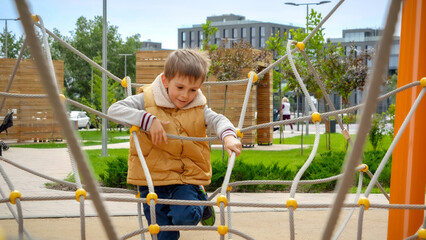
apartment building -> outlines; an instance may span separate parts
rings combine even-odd
[[[274,23],[249,20],[247,20],[244,16],[231,14],[225,14],[223,15],[207,17],[207,21],[211,21],[211,26],[218,28],[218,30],[215,35],[210,41],[211,45],[215,44],[219,45],[224,44],[230,45],[232,41],[243,39],[251,44],[254,48],[259,49],[266,47],[266,41],[272,36],[278,33],[283,36],[284,32],[289,32],[290,29],[295,29],[300,28],[290,25],[286,25]],[[205,37],[202,28],[202,24],[195,24],[191,27],[178,28],[178,48],[202,48],[202,42]]]

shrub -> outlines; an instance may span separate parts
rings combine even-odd
[[[230,182],[242,181],[251,180],[289,180],[294,179],[295,173],[285,167],[279,167],[277,163],[267,166],[260,163],[258,164],[250,164],[244,163],[241,158],[240,160],[235,162],[231,177]],[[212,166],[213,176],[211,180],[211,184],[205,187],[209,191],[213,191],[221,187],[226,173],[227,167],[227,161],[217,160],[212,161]],[[247,185],[243,186],[238,186],[232,189],[235,191],[246,192],[263,191],[271,190],[276,191],[281,191],[286,189],[289,187],[286,185]]]
[[[127,188],[133,188],[133,185],[131,185],[127,184],[127,169],[128,171],[127,159],[123,157],[118,157],[114,159],[107,161],[106,164],[107,165],[105,170],[103,173],[99,174],[99,176],[103,183],[105,187]]]
[[[314,159],[302,177],[303,180],[312,180],[326,178],[334,176],[340,174],[342,170],[343,163],[346,153],[342,151],[328,151],[321,154]],[[308,192],[315,192],[330,191],[334,190],[337,181],[332,181],[326,183],[306,185],[301,185],[301,190]]]

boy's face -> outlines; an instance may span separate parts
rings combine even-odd
[[[201,79],[194,80],[189,77],[177,75],[171,79],[167,79],[163,74],[162,79],[163,84],[168,91],[169,98],[170,98],[174,105],[180,109],[183,108],[191,102],[192,102],[196,95],[199,88],[201,87],[202,81]]]

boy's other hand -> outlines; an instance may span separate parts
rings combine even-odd
[[[163,127],[165,125],[169,124],[169,122],[164,122],[158,119],[159,118],[154,118],[154,119],[149,130],[150,134],[151,134],[152,142],[155,145],[160,145],[163,141],[163,139],[166,144],[168,143],[166,133]]]
[[[242,145],[240,141],[232,135],[226,135],[223,140],[224,146],[226,150],[228,153],[229,157],[231,156],[232,152],[235,152],[236,156],[239,156],[241,152],[242,148]]]

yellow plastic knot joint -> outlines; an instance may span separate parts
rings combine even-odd
[[[132,126],[129,130],[131,134],[135,131],[137,132],[141,129],[140,128],[136,126]]]
[[[9,196],[10,202],[10,203],[15,204],[16,204],[16,198],[22,199],[21,198],[21,193],[19,191],[15,190],[11,192]]]
[[[313,114],[312,112],[312,122],[314,123],[319,122],[320,124],[321,120],[321,117],[319,113],[318,112],[314,112]]]
[[[160,231],[160,226],[157,224],[153,224],[149,225],[149,232],[154,235],[158,234]]]
[[[126,77],[122,79],[121,84],[122,87],[127,88],[127,78]]]
[[[293,208],[295,211],[297,207],[297,203],[296,199],[292,198],[289,198],[286,203],[287,208],[293,207]]]
[[[362,197],[361,197],[358,202],[358,204],[359,206],[364,205],[366,211],[367,210],[368,210],[370,203],[368,198]]]
[[[151,199],[153,199],[156,205],[157,203],[157,201],[158,197],[156,193],[150,192],[152,193],[148,193],[146,199],[147,197],[147,204],[150,205],[151,203]]]
[[[220,207],[221,203],[225,204],[224,205],[225,208],[227,205],[227,197],[223,195],[220,195],[219,197],[218,195],[217,202],[218,207]]]
[[[232,191],[232,186],[227,186],[226,192],[227,190],[228,192]]]
[[[254,74],[253,78],[253,82],[257,82],[258,78],[257,74],[253,71],[250,71],[248,74],[248,78],[252,77],[250,76]]]
[[[298,42],[297,44],[296,42],[296,47],[300,48],[298,49],[300,50],[304,50],[305,46],[306,45],[302,42]]]
[[[358,165],[363,168],[360,169],[361,172],[367,172],[369,168],[368,169],[368,165],[364,164]]]
[[[244,135],[239,128],[236,129],[237,133],[237,137],[240,137],[242,139]]]
[[[59,96],[62,102],[64,103],[66,101],[66,97],[62,94],[59,94]]]
[[[421,239],[426,239],[426,229],[424,228],[423,228],[419,230],[418,233],[418,237]]]
[[[75,193],[76,201],[79,202],[80,202],[80,196],[82,196],[83,194],[84,198],[85,199],[86,199],[87,193],[85,189],[79,188],[81,189],[77,189]]]
[[[34,14],[31,16],[33,21],[35,22],[39,22],[39,18],[38,15]]]
[[[217,229],[217,230],[220,235],[224,235],[228,233],[228,226],[223,225],[219,225]]]
[[[426,87],[426,77],[423,77],[420,81],[420,85],[423,87]]]
[[[136,198],[140,198],[140,192],[138,190],[138,192],[135,196]]]

